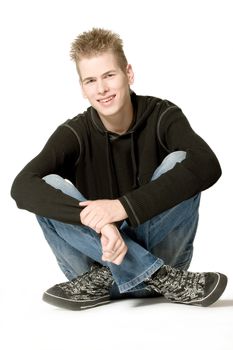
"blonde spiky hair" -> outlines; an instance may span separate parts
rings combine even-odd
[[[119,65],[121,69],[125,72],[127,64],[127,60],[123,50],[123,42],[119,35],[109,30],[98,28],[93,28],[92,30],[85,32],[81,34],[75,39],[71,45],[70,55],[71,59],[75,62],[78,68],[78,62],[84,57],[88,58],[99,55],[104,52],[111,51],[115,55]]]

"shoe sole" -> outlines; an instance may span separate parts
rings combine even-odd
[[[218,277],[215,287],[213,289],[208,295],[201,299],[193,301],[187,302],[178,302],[176,303],[181,303],[183,304],[199,306],[208,307],[219,299],[223,293],[226,287],[227,283],[227,277],[224,275],[220,273],[216,273],[216,274]]]
[[[51,294],[47,292],[46,291],[43,295],[42,300],[52,305],[63,308],[71,310],[82,310],[99,306],[106,304],[111,302],[110,297],[111,296],[108,296],[97,298],[93,300],[88,300],[78,301],[67,299],[57,296]]]
[[[218,300],[220,298],[224,291],[227,285],[227,276],[224,275],[220,273],[216,273],[218,276],[218,280],[214,288],[209,295],[202,299],[200,305],[206,307],[212,304]]]

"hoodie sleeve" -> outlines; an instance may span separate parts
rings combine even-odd
[[[25,209],[38,215],[61,221],[67,223],[76,224],[80,224],[80,209],[78,200],[67,195],[47,184],[42,178],[49,174],[57,174],[65,178],[71,179],[72,170],[79,155],[80,149],[79,141],[72,131],[67,127],[61,124],[52,135],[41,152],[23,168],[21,172],[17,176],[14,181],[11,190],[11,195],[20,209]]]
[[[203,139],[194,132],[180,108],[168,105],[166,110],[162,113],[158,127],[158,137],[164,148],[170,153],[179,150],[186,151],[186,158],[181,163],[177,163],[174,168],[163,174],[159,178],[144,185],[120,198],[120,200],[128,215],[128,221],[134,227],[138,226],[151,218],[208,188],[214,184],[218,180],[221,175],[221,169],[218,161],[214,153]]]

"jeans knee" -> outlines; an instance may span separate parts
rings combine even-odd
[[[43,179],[46,183],[52,186],[52,187],[59,188],[62,183],[64,182],[64,178],[63,178],[60,176],[56,174],[50,174],[45,176],[44,175]]]
[[[169,168],[174,167],[176,163],[181,162],[186,158],[186,152],[184,151],[175,151],[171,153],[163,160],[163,163],[167,163]]]
[[[42,178],[48,184],[56,189],[60,190],[65,194],[76,199],[80,201],[84,201],[86,200],[84,196],[82,194],[68,179],[64,179],[64,178],[56,174],[49,174]]]
[[[177,163],[182,162],[186,157],[186,152],[184,151],[175,151],[166,156],[160,165],[155,171],[152,177],[152,180],[154,180],[164,173],[165,173],[173,168],[176,164]]]

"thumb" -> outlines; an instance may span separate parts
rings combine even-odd
[[[83,202],[79,202],[79,206],[86,206],[90,204],[92,202],[90,201],[81,201]]]
[[[102,234],[100,240],[101,238],[101,243],[103,251],[104,249],[107,245],[109,240],[108,239],[107,237]]]

